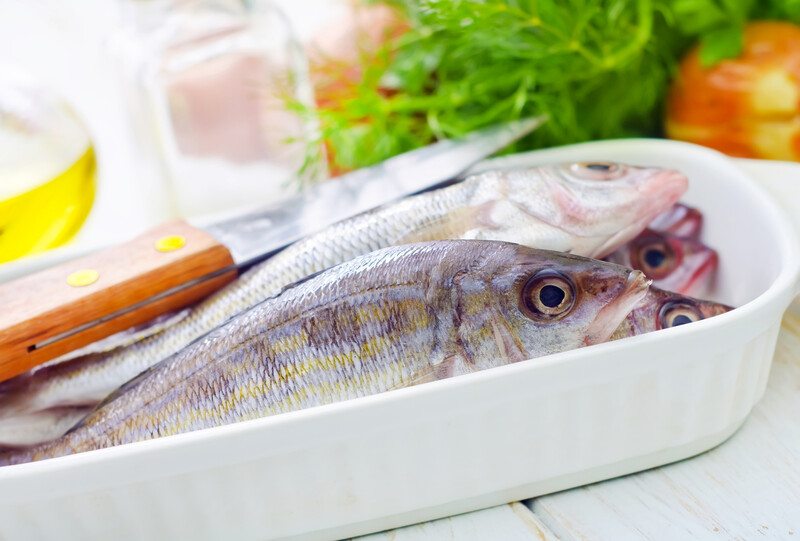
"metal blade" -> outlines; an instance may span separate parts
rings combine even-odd
[[[451,179],[466,170],[472,165],[533,131],[545,121],[544,117],[535,117],[497,125],[474,132],[457,140],[444,140],[394,157],[378,165],[356,171],[314,186],[301,195],[275,206],[203,227],[208,232],[229,249],[238,267],[244,267],[262,260],[286,246],[331,224]]]

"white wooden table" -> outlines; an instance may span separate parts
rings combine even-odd
[[[746,423],[728,442],[698,457],[645,472],[520,503],[501,506],[365,537],[368,541],[467,539],[525,540],[530,539],[744,539],[800,539],[800,303],[785,319],[767,392]],[[127,152],[118,109],[109,97],[114,89],[98,75],[99,49],[97,38],[112,3],[100,0],[75,0],[67,5],[54,0],[3,0],[0,4],[0,63],[16,64],[49,81],[78,108],[98,143],[102,178],[101,192],[81,240],[88,247],[108,244],[165,219],[164,209],[154,205],[153,186],[143,186],[136,173],[135,158]],[[800,223],[800,168],[788,172],[785,165],[741,161],[742,166],[760,179]],[[64,49],[65,33],[72,31],[75,50]]]

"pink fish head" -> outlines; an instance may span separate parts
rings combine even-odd
[[[596,244],[583,252],[593,257],[602,257],[636,236],[657,216],[673,206],[688,187],[688,179],[682,174],[673,170],[650,167],[641,167],[611,162],[583,162],[558,166],[558,182],[552,185],[552,196],[557,205],[559,222],[562,227],[585,239],[586,243]]]
[[[670,291],[698,296],[706,295],[710,290],[718,264],[718,255],[716,251],[696,239],[680,237],[670,234],[647,229],[635,239],[609,257],[608,260],[644,272],[647,277],[653,280],[654,286]]]
[[[613,334],[612,339],[622,338],[678,326],[709,318],[730,311],[732,307],[711,301],[702,300],[663,290],[652,286],[644,297]]]
[[[474,216],[467,216],[466,221],[473,226],[464,237],[483,240],[499,240],[594,258],[604,257],[639,234],[653,218],[673,205],[687,188],[687,178],[675,171],[651,167],[641,167],[609,162],[586,162],[548,165],[535,167],[491,170],[468,178],[464,183],[471,191],[468,202],[469,207],[475,210]]]

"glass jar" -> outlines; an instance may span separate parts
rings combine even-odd
[[[20,74],[11,75],[9,69],[2,69],[0,77],[0,263],[43,251],[64,244],[80,229],[92,206],[95,194],[95,155],[88,132],[69,106],[59,97],[40,84]]]
[[[278,9],[268,0],[122,0],[123,34],[118,38],[128,84],[128,101],[143,157],[152,157],[161,163],[160,171],[170,184],[177,216],[192,217],[239,212],[279,201],[297,192],[302,185],[326,175],[321,150],[310,143],[315,140],[314,125],[308,120],[313,101],[304,54],[293,37],[290,25]]]

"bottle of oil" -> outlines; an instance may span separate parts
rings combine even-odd
[[[90,139],[85,129],[73,112],[58,96],[25,78],[16,75],[13,79],[0,77],[0,264],[27,255],[39,252],[64,244],[79,230],[91,208],[95,192],[95,158]]]

